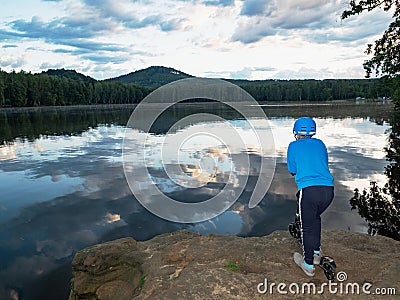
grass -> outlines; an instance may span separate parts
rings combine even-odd
[[[236,263],[232,261],[228,261],[228,262],[225,266],[226,269],[232,271],[234,271],[235,272],[240,270],[240,266],[237,263],[236,261]]]
[[[139,277],[139,281],[138,288],[139,290],[142,289],[143,286],[145,282],[146,276],[145,274],[141,274],[140,279]]]
[[[74,278],[73,276],[70,280],[70,289],[71,295],[73,299],[76,299],[76,296],[74,290]]]

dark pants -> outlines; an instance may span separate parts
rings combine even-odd
[[[296,195],[298,199],[298,208],[300,216],[304,259],[306,263],[312,265],[313,263],[313,258],[314,250],[320,250],[321,228],[321,214],[328,208],[332,201],[334,196],[334,190],[333,186],[310,186],[312,187],[307,187],[299,191]]]

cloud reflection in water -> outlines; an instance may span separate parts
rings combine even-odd
[[[250,151],[250,175],[244,191],[228,211],[213,219],[202,223],[184,225],[163,220],[150,213],[139,204],[133,196],[125,180],[121,158],[121,145],[125,128],[121,126],[101,126],[90,129],[77,136],[60,136],[42,137],[30,142],[18,139],[0,148],[0,254],[2,258],[0,265],[0,299],[6,298],[12,289],[28,296],[33,283],[60,266],[69,262],[76,251],[94,243],[130,235],[138,240],[145,240],[161,233],[186,228],[203,233],[215,233],[258,236],[267,234],[277,229],[285,230],[296,209],[295,188],[293,178],[288,174],[285,163],[285,153],[288,142],[292,140],[291,129],[294,118],[271,118],[270,123],[273,130],[278,157],[276,171],[269,192],[261,203],[253,209],[248,209],[248,199],[257,178],[253,175],[259,167],[259,153],[256,147]],[[380,178],[386,163],[382,150],[385,145],[387,124],[377,125],[367,119],[342,119],[327,118],[317,119],[318,135],[327,144],[331,161],[330,166],[335,177],[335,201],[323,217],[325,227],[366,231],[365,223],[350,207],[348,201],[353,194],[352,189],[374,178]],[[170,155],[168,163],[179,167],[188,175],[200,182],[197,188],[180,187],[162,172],[158,148],[162,146],[163,134],[150,136],[146,155],[151,175],[161,190],[181,201],[198,202],[206,200],[219,192],[228,181],[224,174],[233,167],[236,182],[245,179],[240,163],[245,149],[231,147],[236,150],[229,154],[219,145],[187,145],[187,151],[179,163]],[[230,121],[251,144],[252,137],[242,120],[235,119]],[[214,161],[197,161],[196,151],[205,151]],[[132,148],[129,157],[132,169],[142,167],[135,164],[136,149]],[[216,124],[192,124],[201,127],[205,132],[215,130]],[[62,280],[65,284],[60,288],[67,292],[70,274],[64,274]],[[137,178],[137,184],[145,191],[147,178]],[[231,166],[229,155],[236,157],[237,165]],[[199,170],[204,171],[206,176],[202,177]],[[133,134],[142,134],[138,130]]]

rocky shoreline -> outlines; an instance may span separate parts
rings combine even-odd
[[[322,241],[324,254],[334,257],[337,265],[337,271],[342,276],[329,284],[322,270],[317,268],[315,277],[307,277],[294,263],[292,258],[294,251],[300,251],[296,241],[285,231],[276,231],[267,236],[246,238],[211,234],[203,236],[193,232],[184,230],[161,235],[144,242],[137,242],[131,238],[124,238],[86,248],[76,254],[72,264],[74,278],[71,281],[70,300],[89,299],[227,299],[309,299],[313,298],[326,299],[340,298],[351,299],[376,299],[378,293],[385,294],[387,299],[396,299],[400,294],[400,242],[381,236],[373,236],[347,231],[322,231]]]

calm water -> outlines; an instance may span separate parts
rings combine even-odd
[[[328,228],[367,232],[366,223],[350,208],[349,201],[355,188],[367,187],[372,179],[383,185],[386,179],[382,172],[387,164],[383,149],[386,145],[391,116],[391,107],[387,105],[349,105],[339,104],[334,106],[327,105],[267,106],[263,108],[269,119],[269,124],[262,120],[253,120],[261,131],[271,129],[275,139],[276,169],[271,186],[267,194],[257,207],[250,209],[247,204],[252,188],[252,176],[238,200],[228,211],[209,221],[193,224],[183,224],[166,221],[148,212],[133,196],[125,179],[122,163],[122,146],[126,124],[134,107],[100,108],[0,110],[0,299],[9,299],[11,294],[18,295],[20,299],[62,299],[67,297],[69,289],[70,263],[75,252],[89,245],[122,237],[130,236],[138,240],[146,240],[158,234],[185,228],[203,233],[216,233],[245,236],[259,236],[268,234],[275,230],[285,230],[292,219],[296,209],[295,186],[293,179],[287,172],[285,163],[286,147],[293,138],[291,131],[294,119],[304,115],[315,116],[318,127],[317,137],[327,143],[330,159],[330,167],[335,179],[335,200],[323,217],[323,227]],[[190,202],[198,202],[206,200],[223,188],[223,180],[204,185],[197,189],[177,187],[162,171],[158,162],[163,138],[182,134],[199,127],[205,132],[215,132],[223,123],[216,121],[187,123],[172,131],[168,129],[177,121],[193,113],[202,112],[217,114],[239,131],[241,136],[251,140],[252,131],[240,116],[226,107],[221,107],[215,104],[187,104],[177,106],[163,114],[157,121],[148,140],[149,154],[153,162],[149,172],[164,192]],[[260,154],[256,149],[245,151],[232,141],[230,155],[248,155],[256,165]],[[205,149],[209,151],[211,145],[223,150],[218,144],[203,139],[203,143],[192,144],[187,148],[198,154]],[[216,161],[220,162],[215,178],[229,170],[229,160],[217,155]],[[185,156],[186,167],[196,155]],[[240,178],[240,172],[234,168],[234,175]],[[142,134],[139,129],[132,134]]]

